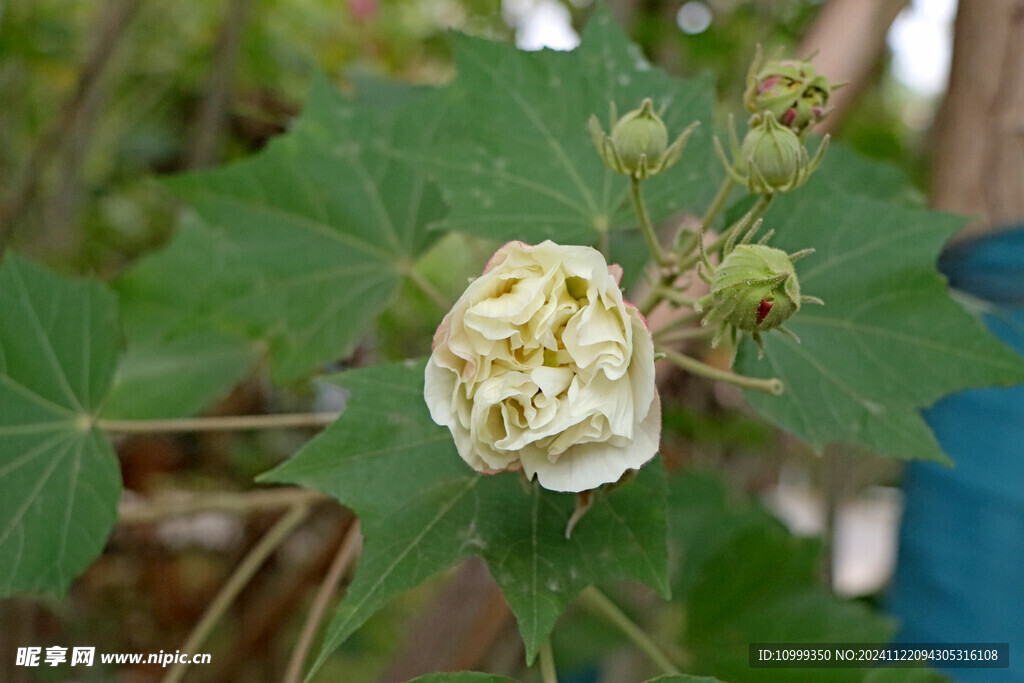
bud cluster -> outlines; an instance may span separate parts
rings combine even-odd
[[[741,145],[738,141],[731,118],[729,133],[734,162],[727,161],[719,140],[715,140],[716,150],[729,175],[735,180],[747,186],[750,192],[760,194],[790,191],[803,185],[823,158],[829,139],[826,135],[812,159],[808,153],[802,139],[805,132],[827,114],[826,106],[832,90],[836,87],[807,60],[777,60],[764,64],[762,52],[759,45],[748,74],[744,103],[751,115],[748,121],[748,131]]]
[[[823,303],[820,299],[802,294],[793,262],[815,251],[811,248],[791,254],[766,244],[771,231],[755,244],[749,243],[762,224],[758,217],[765,211],[775,193],[791,191],[804,185],[823,159],[830,139],[826,135],[812,157],[803,140],[805,133],[826,115],[828,98],[835,87],[807,61],[779,60],[764,63],[759,46],[747,77],[744,105],[750,113],[743,142],[738,139],[733,118],[728,119],[732,162],[728,159],[720,141],[714,137],[715,150],[730,179],[745,186],[749,192],[760,196],[750,213],[726,232],[719,265],[713,266],[705,250],[703,235],[730,194],[731,182],[726,181],[705,217],[699,233],[690,233],[692,240],[677,239],[671,253],[664,253],[640,195],[640,182],[675,165],[696,122],[684,130],[670,145],[668,128],[654,108],[652,98],[644,99],[640,106],[618,119],[614,102],[611,106],[611,133],[606,135],[595,115],[588,123],[595,147],[607,167],[631,179],[633,204],[651,251],[660,266],[664,298],[691,307],[702,316],[702,326],[717,325],[711,344],[716,347],[726,335],[735,343],[740,332],[750,334],[763,355],[763,333],[776,329],[797,339],[784,325],[805,303]],[[697,263],[697,275],[709,285],[709,293],[697,300],[671,290],[680,274],[679,263]],[[699,248],[699,259],[692,253]]]

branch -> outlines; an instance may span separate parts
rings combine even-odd
[[[148,433],[227,431],[235,431],[297,427],[320,427],[328,425],[338,418],[339,413],[300,413],[298,414],[285,414],[207,417],[174,419],[138,420],[112,420],[100,419],[95,421],[95,425],[101,430],[112,433]]]
[[[243,515],[299,505],[310,505],[331,499],[326,495],[314,490],[303,488],[283,487],[257,490],[238,493],[216,493],[196,494],[192,493],[162,494],[157,498],[144,501],[124,500],[120,503],[118,521],[122,524],[141,524],[158,522],[171,518],[192,515],[205,512],[225,512]]]
[[[0,204],[0,256],[6,247],[16,223],[36,192],[42,173],[61,146],[61,142],[77,123],[86,104],[93,100],[115,49],[123,37],[127,27],[141,5],[141,0],[121,0],[106,3],[97,23],[94,42],[82,65],[74,90],[65,101],[55,119],[40,137],[18,179]]]
[[[318,590],[290,660],[284,679],[285,683],[296,683],[300,680],[304,663],[329,603],[335,593],[339,582],[354,558],[358,555],[362,542],[359,519],[357,519],[352,521],[336,556],[332,564]]]
[[[832,92],[828,103],[831,113],[813,130],[820,134],[834,132],[842,122],[844,116],[858,101],[865,88],[870,84],[876,65],[887,53],[886,37],[890,26],[902,9],[909,4],[908,0],[832,0],[822,8],[815,22],[802,41],[800,53],[806,55],[817,52],[813,61],[817,70],[834,82],[846,82],[847,86]]]
[[[196,653],[203,644],[218,621],[268,558],[287,537],[305,518],[309,509],[308,505],[298,504],[290,509],[271,529],[249,553],[238,566],[212,602],[183,645],[181,651],[192,654]],[[189,663],[177,663],[170,670],[162,683],[180,683],[188,667]]]
[[[227,120],[230,85],[241,46],[241,38],[244,30],[249,0],[227,0],[227,5],[213,52],[212,61],[203,97],[194,125],[191,145],[188,153],[187,168],[200,168],[215,162],[223,139]]]

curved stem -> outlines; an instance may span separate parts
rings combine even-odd
[[[762,194],[749,211],[749,220],[746,214],[723,231],[709,244],[705,248],[705,253],[712,253],[721,250],[735,231],[745,224],[750,225],[761,217],[770,206],[775,194]],[[700,254],[692,254],[679,263],[679,270],[684,271],[693,267],[700,259]],[[702,224],[701,240],[707,224]]]
[[[541,674],[543,683],[558,683],[550,638],[547,638],[541,646],[539,654]]]
[[[664,285],[659,284],[655,286],[654,290],[661,299],[676,305],[694,308],[698,303],[701,297],[693,297],[686,295],[681,292]]]
[[[219,620],[266,560],[288,536],[305,518],[309,508],[304,504],[298,504],[293,507],[283,516],[245,557],[216,596],[181,648],[182,653],[196,654]],[[170,669],[162,683],[177,683],[181,681],[189,665],[185,663],[177,663]]]
[[[653,331],[653,338],[659,340],[669,333],[680,328],[685,328],[703,317],[704,313],[693,311],[676,318],[664,325]]]
[[[330,601],[345,571],[357,554],[361,546],[360,521],[357,519],[352,522],[326,575],[318,590],[296,645],[292,653],[284,679],[285,683],[296,683],[300,680],[304,663]]]
[[[716,219],[718,215],[724,207],[725,203],[736,183],[736,182],[731,176],[727,174],[720,186],[715,196],[701,220],[701,227],[702,231],[706,231]]]
[[[746,389],[754,390],[776,395],[780,395],[784,389],[782,381],[777,378],[764,379],[754,378],[719,369],[698,360],[674,351],[659,348],[658,351],[665,354],[666,358],[685,370],[712,380],[728,383]]]
[[[650,219],[642,194],[641,185],[642,181],[634,177],[630,177],[630,191],[633,207],[636,213],[640,227],[651,253],[658,265],[664,267],[670,264],[662,249]]]
[[[701,242],[705,232],[715,220],[723,208],[736,183],[732,177],[727,175],[721,184],[715,196],[701,220],[699,232],[693,238],[680,242],[678,251],[674,255],[679,261],[673,267],[662,274],[658,284],[662,287],[670,290],[678,274],[693,268],[699,260],[698,246]],[[655,286],[638,308],[645,317],[663,300],[663,290]],[[652,250],[661,266],[670,265],[670,259],[663,254],[655,237],[654,242],[658,247],[657,251]],[[632,179],[631,186],[638,185],[638,181]],[[642,197],[640,197],[641,206],[646,216],[646,211],[642,204]],[[638,200],[634,196],[634,208]],[[641,228],[645,225],[641,217]],[[634,193],[639,196],[638,187]],[[641,209],[636,209],[639,217]],[[647,242],[651,244],[651,236]]]
[[[581,593],[580,598],[589,609],[596,614],[606,619],[615,626],[640,649],[666,674],[680,674],[681,672],[676,666],[649,636],[606,596],[594,586],[590,586]]]
[[[684,329],[680,329],[673,332],[666,333],[656,338],[659,343],[664,345],[671,344],[676,344],[681,342],[712,337],[714,333],[713,329],[698,326]]]
[[[302,413],[298,414],[286,414],[206,417],[174,419],[136,420],[117,420],[99,419],[95,421],[95,425],[102,430],[113,433],[156,433],[179,432],[228,431],[253,430],[292,427],[319,427],[328,425],[338,418],[339,413]]]

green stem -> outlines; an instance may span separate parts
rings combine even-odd
[[[539,654],[541,674],[543,683],[558,683],[556,671],[550,638],[547,638],[541,646]]]
[[[701,221],[701,227],[704,232],[711,226],[724,206],[735,185],[735,181],[731,176],[727,174],[720,186],[716,194],[704,215]]]
[[[651,250],[658,258],[658,263],[665,269],[658,283],[662,288],[671,289],[677,275],[694,267],[699,260],[698,245],[703,239],[704,233],[715,220],[723,208],[735,185],[735,181],[727,174],[701,221],[699,233],[690,239],[682,240],[675,255],[680,261],[670,269],[664,267],[670,265],[670,259],[661,252],[659,244],[657,251]],[[648,295],[638,308],[645,317],[663,300],[663,291],[656,286]],[[634,190],[634,207],[636,208],[639,189]],[[633,180],[631,186],[638,185],[638,181]],[[641,207],[647,213],[640,197]],[[641,217],[641,226],[643,229],[644,221]],[[650,245],[652,237],[647,237]],[[638,217],[641,209],[637,209]],[[655,238],[654,243],[658,244]]]
[[[664,268],[671,264],[663,251],[652,224],[641,191],[641,180],[631,176],[630,184],[631,197],[641,230],[646,240],[651,253],[658,265]]]
[[[266,560],[288,536],[305,518],[309,509],[304,503],[293,507],[284,515],[246,556],[238,566],[216,596],[181,648],[182,652],[195,655],[219,620]],[[162,683],[177,683],[181,681],[189,665],[185,663],[177,663],[168,672]]]
[[[659,347],[658,351],[665,354],[666,358],[685,370],[712,380],[732,384],[739,387],[776,395],[780,395],[784,389],[782,381],[777,378],[763,379],[754,378],[728,371],[724,371],[685,355]]]
[[[663,326],[653,331],[653,336],[656,340],[661,338],[668,333],[681,327],[685,327],[699,320],[705,314],[694,311],[679,317],[675,319]]]
[[[597,615],[606,619],[615,626],[640,649],[666,674],[680,674],[681,672],[676,666],[649,636],[606,596],[594,586],[590,586],[581,593],[580,597],[586,607]]]
[[[713,336],[715,330],[704,327],[691,327],[686,329],[682,329],[657,336],[656,338],[659,344],[665,345],[674,344],[695,339],[701,339]]]
[[[659,284],[654,288],[657,295],[662,299],[676,305],[686,306],[692,308],[696,306],[700,298],[686,295],[670,287]]]
[[[328,425],[338,418],[338,413],[303,413],[299,414],[284,414],[204,417],[195,418],[140,420],[114,420],[100,419],[95,421],[95,425],[103,431],[115,433],[154,433],[177,432],[234,431],[280,428],[287,427],[320,427]]]
[[[746,214],[719,234],[705,249],[705,253],[713,253],[722,249],[729,239],[732,233],[739,229],[747,218]],[[762,216],[772,203],[775,194],[762,194],[748,212],[750,217],[746,225],[751,225]],[[692,254],[678,264],[681,272],[689,269],[696,265],[700,258],[700,254]],[[702,224],[701,240],[703,240],[703,234],[706,224]]]

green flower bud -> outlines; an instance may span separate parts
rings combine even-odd
[[[654,110],[652,100],[646,97],[639,108],[617,119],[614,102],[611,107],[612,135],[606,134],[596,116],[590,116],[589,125],[594,144],[607,167],[617,172],[639,180],[658,174],[674,165],[679,159],[688,138],[694,128],[699,125],[696,121],[688,127],[670,145],[668,141],[668,131],[663,121]]]
[[[744,103],[748,111],[754,114],[769,112],[780,122],[799,134],[822,119],[827,113],[826,107],[831,91],[835,88],[825,76],[817,74],[814,66],[808,60],[788,60],[772,61],[762,66],[762,53],[759,45],[747,77],[747,86],[744,96]]]
[[[699,276],[710,285],[710,293],[697,302],[696,310],[706,313],[700,324],[707,326],[715,322],[719,327],[712,340],[712,346],[716,346],[727,333],[734,343],[739,331],[750,334],[758,346],[759,356],[763,354],[762,333],[777,329],[800,342],[798,338],[782,325],[806,303],[823,304],[818,298],[801,294],[793,262],[815,251],[808,249],[791,254],[764,244],[773,232],[768,233],[756,244],[749,244],[750,240],[760,227],[761,221],[757,221],[738,245],[734,242],[739,231],[733,233],[726,243],[721,263],[717,267],[712,265],[702,249]]]
[[[720,159],[733,179],[747,186],[750,192],[757,194],[770,194],[776,192],[785,192],[802,186],[820,163],[828,146],[828,135],[824,138],[813,159],[809,157],[803,142],[792,130],[778,123],[771,112],[753,115],[750,120],[750,127],[741,147],[737,141],[732,122],[730,118],[730,137],[735,163],[729,163],[719,141],[715,138],[715,147]]]
[[[627,113],[613,127],[610,138],[624,167],[632,173],[636,172],[644,160],[650,162],[659,159],[668,146],[668,132],[666,126],[653,110],[653,101],[648,97],[643,102],[640,108]]]
[[[799,310],[801,299],[799,284],[791,258],[787,253],[779,249],[759,244],[739,244],[728,254],[717,268],[711,282],[711,298],[717,317],[743,331],[752,332],[761,332],[777,328]]]
[[[742,144],[740,157],[738,163],[741,172],[746,172],[749,176],[748,187],[752,193],[769,193],[779,190],[785,191],[797,187],[806,180],[805,169],[808,163],[807,154],[802,142],[792,130],[779,124],[771,114],[762,117],[750,128]]]

